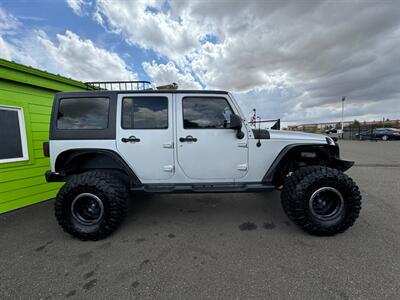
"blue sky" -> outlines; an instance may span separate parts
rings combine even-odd
[[[18,62],[83,81],[140,79],[153,81],[157,84],[177,82],[181,88],[200,88],[232,90],[247,116],[255,107],[262,118],[282,118],[284,123],[308,123],[320,121],[335,121],[340,119],[340,100],[343,95],[347,96],[345,116],[347,120],[400,119],[400,67],[393,62],[400,61],[400,53],[397,49],[400,42],[400,6],[394,1],[376,2],[298,1],[294,2],[278,1],[271,2],[257,1],[240,2],[236,1],[122,0],[44,0],[40,1],[2,0],[0,4],[0,57]]]
[[[151,61],[158,58],[152,49],[146,50],[134,45],[129,45],[119,36],[109,32],[91,18],[87,16],[82,17],[76,14],[65,1],[59,0],[25,1],[16,1],[3,1],[3,7],[10,13],[19,19],[25,28],[33,28],[40,29],[46,32],[50,39],[54,41],[57,33],[64,33],[67,29],[77,34],[83,39],[89,39],[93,41],[96,46],[118,53],[124,58],[125,62],[135,70],[136,70],[140,78],[144,80],[152,80],[143,70],[141,64],[144,61]]]

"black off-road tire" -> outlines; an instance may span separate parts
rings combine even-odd
[[[64,230],[64,231],[81,240],[99,240],[108,236],[116,230],[122,222],[126,214],[129,195],[127,186],[123,181],[114,174],[103,171],[90,171],[88,172],[72,176],[58,192],[55,203],[55,215],[59,224]],[[82,223],[75,215],[72,211],[72,203],[78,196],[87,193],[100,199],[102,208],[101,218],[93,224]]]
[[[353,225],[355,221],[358,217],[361,209],[361,197],[359,189],[352,179],[342,172],[331,168],[320,166],[309,166],[298,170],[286,178],[281,196],[281,201],[283,209],[289,218],[307,232],[313,235],[322,236],[330,236],[343,232]],[[342,200],[341,209],[337,211],[337,215],[333,215],[330,219],[322,219],[314,213],[311,202],[312,196],[315,192],[324,187],[335,189],[341,194]]]
[[[294,221],[290,210],[289,201],[290,200],[287,195],[289,193],[293,193],[295,190],[297,185],[300,181],[302,179],[309,174],[313,173],[314,171],[319,170],[326,167],[318,166],[308,166],[306,167],[302,167],[294,172],[289,176],[285,177],[284,183],[281,194],[281,201],[282,207],[285,213],[289,218],[290,220]]]

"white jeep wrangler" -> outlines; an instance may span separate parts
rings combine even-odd
[[[353,162],[340,160],[338,145],[328,136],[285,131],[252,129],[246,121],[232,94],[224,91],[192,90],[122,90],[114,91],[98,89],[90,91],[59,93],[55,96],[50,127],[50,141],[44,144],[44,149],[51,158],[51,171],[46,172],[47,182],[65,181],[55,200],[55,214],[59,223],[65,231],[82,240],[96,240],[104,238],[117,229],[125,215],[130,192],[165,193],[268,192],[282,188],[281,198],[283,209],[290,219],[309,233],[316,235],[333,235],[344,231],[354,224],[361,210],[361,197],[357,185],[343,172],[352,166]]]

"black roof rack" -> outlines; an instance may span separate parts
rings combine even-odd
[[[153,88],[151,82],[147,81],[105,81],[101,82],[85,82],[85,84],[89,90],[98,90],[119,91],[143,90],[152,90]]]

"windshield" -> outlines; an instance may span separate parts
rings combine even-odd
[[[233,95],[232,93],[228,93],[232,100],[235,100],[232,102],[233,104],[237,109],[241,117],[244,121],[246,121],[246,117],[245,119],[243,112],[236,99]]]

